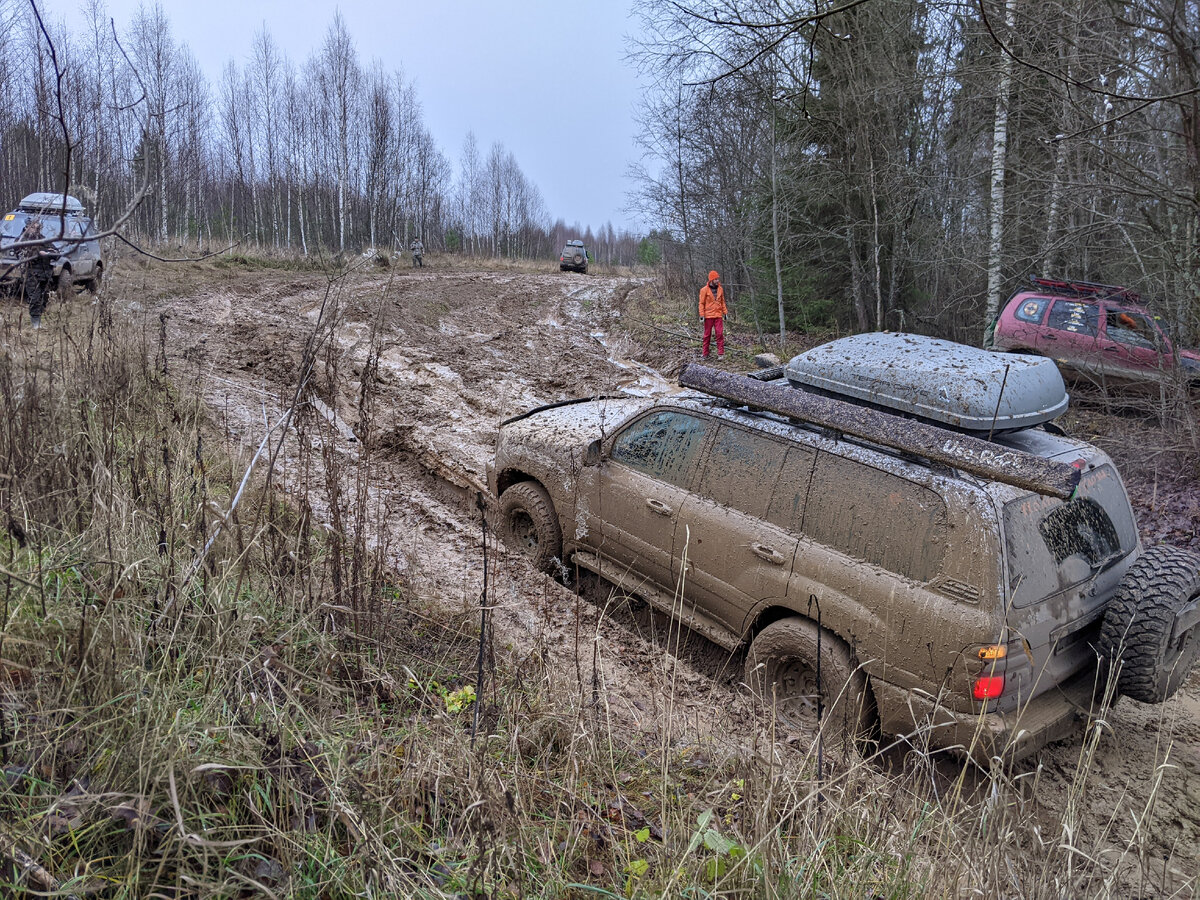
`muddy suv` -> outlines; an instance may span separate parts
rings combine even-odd
[[[17,287],[24,275],[25,268],[15,253],[8,249],[18,241],[28,221],[33,217],[41,221],[42,237],[54,239],[52,262],[53,285],[60,295],[74,291],[76,285],[82,285],[93,291],[99,287],[104,272],[104,263],[94,224],[77,198],[60,194],[40,192],[28,195],[22,199],[15,209],[5,214],[0,225],[0,282],[10,287]]]
[[[732,651],[747,646],[745,681],[798,730],[824,715],[822,729],[860,737],[881,733],[977,755],[1021,756],[1076,729],[1106,683],[1141,701],[1161,701],[1178,689],[1199,652],[1200,557],[1168,547],[1143,551],[1123,483],[1112,461],[1100,449],[1068,437],[1051,422],[1068,404],[1061,377],[1050,360],[985,351],[914,336],[875,334],[835,340],[760,378],[686,365],[680,383],[691,390],[668,398],[580,399],[536,409],[501,424],[489,477],[505,538],[546,571],[591,570]]]
[[[568,240],[560,256],[560,271],[572,270],[586,275],[588,268],[589,255],[582,240]]]
[[[1036,353],[1053,358],[1070,376],[1082,377],[1102,384],[1136,382],[1156,383],[1177,376],[1200,387],[1200,353],[1176,347],[1162,327],[1162,322],[1140,303],[1140,297],[1126,287],[1033,277],[1030,286],[1011,295],[994,324],[992,341],[995,349]]]

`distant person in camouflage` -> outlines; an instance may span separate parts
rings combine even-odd
[[[24,260],[23,289],[28,306],[32,325],[35,329],[40,327],[42,315],[48,302],[50,287],[53,280],[53,273],[50,255],[46,253],[43,245],[37,245],[20,248],[20,256]],[[43,236],[41,219],[30,215],[18,239],[18,243],[29,241],[40,241]]]
[[[413,267],[423,267],[423,244],[420,238],[415,238],[410,247],[413,259],[412,263]]]

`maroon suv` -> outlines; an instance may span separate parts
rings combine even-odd
[[[1104,383],[1157,381],[1181,374],[1191,383],[1200,383],[1200,353],[1176,348],[1161,327],[1157,317],[1140,304],[1140,297],[1128,288],[1087,282],[1063,281],[1034,277],[1030,288],[1016,291],[1004,305],[994,327],[993,347],[999,350],[1034,353],[1053,358],[1065,371]]]

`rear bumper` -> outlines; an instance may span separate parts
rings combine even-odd
[[[1090,668],[1065,683],[1046,691],[1014,711],[976,714],[951,710],[938,703],[936,698],[920,690],[906,690],[884,682],[873,682],[878,708],[889,713],[881,723],[885,734],[900,735],[914,746],[946,749],[982,761],[998,756],[1008,761],[1022,758],[1053,742],[1079,733],[1093,713],[1096,669]]]

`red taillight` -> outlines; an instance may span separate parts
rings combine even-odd
[[[979,676],[975,682],[973,690],[974,699],[983,701],[996,698],[1002,695],[1005,683],[1004,675]]]

